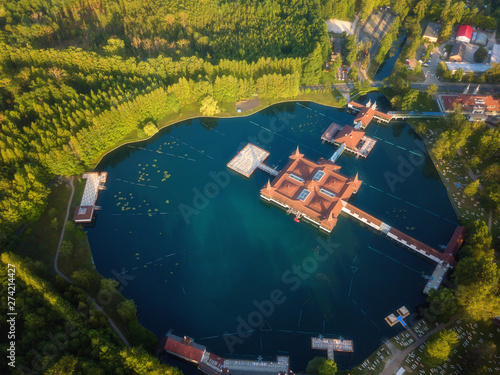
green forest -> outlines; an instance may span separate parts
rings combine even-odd
[[[376,60],[380,65],[403,27],[416,42],[408,44],[410,50],[419,43],[419,28],[426,19],[443,19],[447,27],[458,19],[495,28],[500,18],[500,3],[496,0],[477,0],[477,7],[466,10],[463,2],[447,0],[261,0],[149,0],[2,0],[0,6],[0,249],[15,252],[20,237],[15,233],[26,224],[36,223],[46,210],[54,176],[74,176],[93,168],[101,156],[128,138],[143,138],[156,132],[160,120],[172,115],[194,110],[198,115],[213,116],[221,113],[221,107],[258,95],[262,99],[289,99],[297,97],[301,86],[325,83],[323,66],[332,51],[324,19],[331,18],[353,20],[357,13],[362,21],[378,6],[390,6],[399,16],[382,42]],[[104,316],[92,306],[82,289],[69,285],[47,272],[47,265],[5,251],[0,262],[5,270],[8,264],[17,265],[19,316],[22,320],[18,350],[19,366],[14,373],[81,374],[179,374],[178,370],[162,365],[152,357],[151,337],[134,322],[139,339],[128,349],[114,335]],[[474,293],[474,284],[465,285],[467,267],[483,267],[479,257],[457,270],[458,286],[455,293],[459,305]],[[70,325],[77,334],[60,333],[66,340],[50,353],[49,332],[58,335],[57,328]],[[355,37],[347,42],[347,64],[357,60],[358,46]],[[7,310],[8,278],[1,273],[2,309]],[[491,185],[496,195],[493,204],[498,205],[498,173],[495,169]],[[6,322],[1,322],[0,332],[7,330]],[[496,270],[491,284],[498,281]],[[0,368],[7,366],[3,357]]]

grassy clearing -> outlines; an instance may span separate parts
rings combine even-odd
[[[417,111],[428,112],[438,112],[439,108],[436,99],[430,98],[427,94],[426,92],[422,92],[420,91],[416,101],[413,106],[413,110]]]
[[[29,257],[35,260],[43,263],[46,267],[47,272],[50,277],[54,277],[55,273],[53,266],[55,256],[65,216],[68,201],[71,194],[71,190],[67,185],[59,183],[55,183],[51,188],[46,209],[39,221],[33,224],[27,225],[20,237],[18,245],[16,246],[15,253],[22,256]]]

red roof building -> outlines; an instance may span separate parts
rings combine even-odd
[[[186,337],[182,338],[174,335],[173,334],[169,334],[164,345],[163,350],[170,354],[174,355],[183,359],[187,361],[192,362],[197,364],[202,361],[203,356],[206,351],[205,347],[196,343],[190,338]]]
[[[348,103],[348,108],[354,111],[359,112],[354,120],[355,128],[365,128],[370,122],[374,118],[379,121],[387,123],[392,119],[392,115],[387,114],[377,110],[376,103],[371,104],[371,101],[368,102],[366,106],[353,101]]]
[[[363,107],[365,108],[361,108],[361,109],[354,120],[354,124],[358,125],[359,124],[361,125],[360,126],[364,128],[370,123],[374,116],[375,112],[373,108],[369,107]]]
[[[344,143],[348,149],[356,149],[356,147],[363,137],[365,133],[364,131],[356,129],[348,125],[345,125],[338,135],[334,138],[335,143],[341,144]]]
[[[465,226],[458,226],[455,231],[449,242],[445,251],[442,256],[442,260],[446,261],[449,264],[453,267],[455,267],[457,262],[456,262],[455,258],[465,238],[466,230]]]
[[[92,221],[94,210],[94,206],[76,206],[75,209],[73,219],[76,223],[88,223]]]
[[[473,33],[473,29],[471,26],[467,25],[461,25],[458,30],[457,34],[456,41],[464,42],[465,43],[469,43],[472,37]]]
[[[462,112],[467,113],[474,114],[478,113],[479,114],[495,115],[500,113],[500,99],[493,98],[491,95],[485,96],[481,95],[461,94],[459,95],[440,95],[438,98],[442,107],[447,112],[453,111],[457,105],[461,105],[462,109]]]
[[[357,175],[353,178],[349,178],[339,173],[340,167],[327,160],[321,159],[316,163],[305,158],[298,149],[291,155],[289,162],[278,175],[261,190],[261,197],[266,200],[277,204],[295,214],[297,219],[303,218],[317,225],[321,229],[327,232],[331,232],[343,207],[352,194],[357,192],[362,183]]]

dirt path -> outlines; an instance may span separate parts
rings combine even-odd
[[[58,261],[60,252],[60,248],[64,237],[65,231],[65,225],[68,220],[69,214],[70,209],[75,190],[73,182],[73,177],[69,177],[69,184],[71,188],[71,195],[68,204],[65,219],[62,228],[62,230],[57,250],[54,261],[54,268],[56,273],[65,280],[72,285],[72,281],[58,269]]]
[[[70,284],[74,284],[73,283],[70,278],[69,278],[60,271],[58,267],[58,261],[60,252],[60,248],[64,237],[65,231],[65,225],[68,220],[72,201],[74,194],[75,190],[73,182],[73,177],[68,178],[68,184],[70,185],[72,192],[68,203],[65,220],[64,221],[60,238],[56,254],[54,261],[54,268],[56,273]],[[108,322],[115,331],[122,341],[128,348],[130,345],[125,337],[113,321],[108,316]],[[97,310],[107,316],[102,307],[98,305],[96,301],[85,291],[84,291],[87,296],[94,304]]]

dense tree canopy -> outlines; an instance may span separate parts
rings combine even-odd
[[[69,285],[60,291],[55,288],[42,276],[44,272],[42,265],[9,253],[2,253],[0,263],[4,270],[10,264],[16,267],[16,368],[11,372],[2,373],[23,374],[41,373],[54,375],[65,374],[148,374],[181,375],[180,371],[162,364],[142,348],[125,348],[107,322],[107,318],[94,307],[82,291]],[[6,272],[1,272],[0,276],[1,302],[2,306],[7,306],[7,285],[9,281]],[[6,355],[0,358],[0,369],[8,369]],[[8,322],[4,319],[0,324],[0,330],[7,332]],[[7,353],[8,344],[3,340],[0,346]]]
[[[427,340],[425,348],[422,357],[422,361],[427,365],[431,367],[435,367],[444,362],[448,358],[453,347],[458,341],[458,335],[455,331],[449,330],[443,330],[433,335]]]

